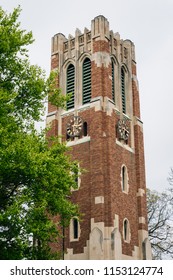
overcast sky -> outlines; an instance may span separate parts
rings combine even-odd
[[[144,134],[147,187],[158,190],[163,190],[170,186],[167,181],[171,167],[173,167],[173,61],[173,0],[89,0],[85,1],[79,0],[22,0],[1,0],[0,4],[4,10],[11,12],[15,6],[21,5],[22,11],[20,18],[22,28],[32,32],[36,42],[30,47],[30,60],[32,64],[37,64],[46,70],[47,74],[50,72],[50,60],[51,38],[56,33],[63,33],[67,38],[69,34],[75,35],[75,29],[78,28],[83,32],[85,27],[90,28],[92,19],[99,15],[104,15],[108,20],[110,24],[110,28],[114,33],[119,32],[122,39],[129,39],[135,43],[136,49],[137,73],[139,82],[141,111],[141,117],[144,124]]]

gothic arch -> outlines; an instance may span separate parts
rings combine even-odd
[[[71,58],[69,58],[65,60],[62,66],[64,72],[64,69],[66,72],[67,67],[71,64],[73,64],[75,68],[75,60]]]
[[[116,65],[118,67],[121,65],[119,63],[116,56],[115,55],[111,55],[111,62],[113,59],[113,61]]]
[[[81,54],[78,59],[79,63],[79,65],[81,65],[85,59],[85,58],[89,58],[91,61],[91,54],[87,52],[85,52]]]
[[[67,110],[72,109],[74,109],[75,105],[75,95],[76,89],[75,91],[76,85],[75,72],[75,68],[74,64],[70,63],[70,65],[69,63],[66,69],[66,92],[67,96],[68,94],[72,95],[70,96],[70,100],[67,101]]]
[[[129,189],[129,185],[128,181],[129,183],[128,171],[127,167],[124,163],[121,167],[121,188],[123,192],[128,193]]]
[[[119,65],[119,64],[116,57],[113,54],[111,57],[111,68],[112,84],[112,99],[116,105],[118,102],[117,93],[118,93],[119,77],[118,73]]]
[[[128,219],[126,217],[123,221],[123,236],[124,242],[130,243],[131,237],[130,228],[130,224]]]
[[[111,247],[112,259],[122,259],[122,238],[118,228],[116,227],[111,233]]]
[[[91,84],[91,74],[92,70],[91,63],[92,63],[91,59],[91,55],[89,53],[85,52],[78,58],[78,64],[77,71],[79,79],[78,78],[77,84],[78,82],[77,88],[78,86],[79,104],[82,105],[89,103],[91,98],[92,85]],[[85,89],[84,86],[84,76],[83,78],[84,72],[84,68],[83,70],[84,63],[87,58],[90,62],[90,78],[89,76],[85,77],[87,78],[87,82],[85,84]],[[88,96],[88,92],[89,90],[89,94]],[[87,85],[90,84],[89,86]]]
[[[76,78],[76,67],[75,62],[74,60],[70,58],[70,59],[65,60],[65,61],[62,66],[61,68],[60,75],[60,86],[62,89],[63,94],[66,95],[67,93],[67,70],[69,66],[69,65],[73,65],[74,66],[74,70],[75,80]],[[75,100],[76,90],[76,86],[74,83],[74,102]]]
[[[101,230],[99,228],[95,227],[95,229],[94,227],[90,234],[90,259],[102,259],[103,251],[103,234]]]

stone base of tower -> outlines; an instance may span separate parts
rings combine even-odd
[[[151,246],[148,237],[147,231],[143,230],[139,230],[138,235],[139,233],[139,246],[134,246],[134,248],[130,255],[126,255],[122,253],[122,237],[116,222],[116,214],[115,216],[115,223],[116,227],[105,227],[104,222],[94,223],[94,219],[91,219],[91,231],[89,239],[86,247],[84,247],[83,253],[77,254],[73,254],[73,249],[67,248],[67,252],[64,256],[64,260],[152,260]]]

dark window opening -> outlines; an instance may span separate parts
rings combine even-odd
[[[126,169],[124,165],[122,168],[122,187],[123,191],[125,191],[126,185]]]
[[[77,239],[78,237],[78,221],[75,217],[73,220],[73,235],[74,239]]]
[[[126,219],[124,222],[124,240],[126,240],[127,242],[128,236],[128,222]]]
[[[88,131],[86,130],[88,130],[87,126],[87,122],[84,122],[83,125],[83,135],[86,136],[88,135]]]

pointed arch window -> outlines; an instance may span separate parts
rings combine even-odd
[[[125,115],[126,113],[126,99],[125,84],[125,71],[122,67],[121,69],[121,91],[122,105],[122,111]]]
[[[121,169],[121,179],[122,191],[126,193],[128,193],[129,189],[128,180],[128,175],[127,168],[124,164]]]
[[[75,97],[74,99],[75,91],[75,68],[73,64],[70,64],[67,69],[67,73],[66,90],[67,94],[70,94],[71,96],[70,100],[68,101],[67,102],[67,110],[74,108],[74,103]]]
[[[75,217],[73,220],[73,237],[74,239],[78,239],[78,221]]]
[[[70,224],[70,240],[71,242],[76,241],[78,241],[80,237],[81,229],[80,231],[80,226],[78,218],[75,217],[71,219]]]
[[[90,102],[91,98],[91,62],[89,58],[85,58],[84,62],[83,63],[83,104],[86,104]]]
[[[115,103],[115,70],[113,58],[112,60],[112,99]]]
[[[122,168],[122,190],[125,191],[126,187],[126,178],[127,180],[126,176],[127,178],[126,173],[126,168],[124,165]]]
[[[128,219],[125,218],[123,222],[123,237],[125,242],[130,242],[130,227]]]

